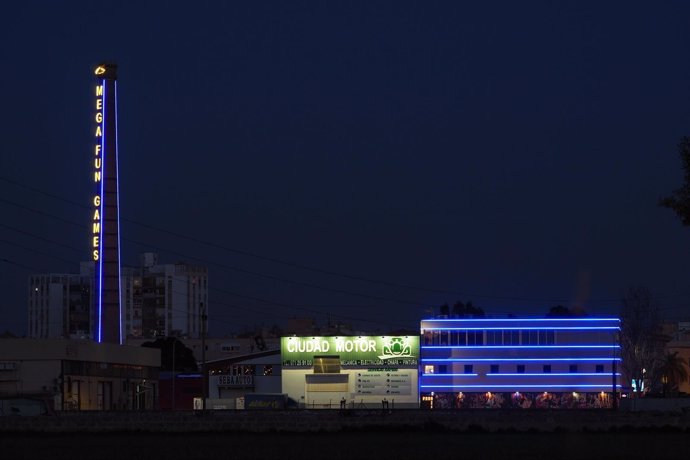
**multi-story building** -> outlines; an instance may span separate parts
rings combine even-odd
[[[80,274],[43,274],[29,276],[28,322],[28,336],[32,338],[89,338],[93,329],[93,320],[92,309],[93,263],[81,263]]]
[[[437,318],[421,321],[421,340],[420,393],[422,407],[443,408],[486,407],[610,407],[615,394],[621,389],[620,350],[617,340],[621,320],[614,318],[470,319]]]
[[[201,337],[202,309],[208,311],[208,273],[206,268],[182,263],[168,264],[159,264],[157,254],[146,253],[141,256],[141,267],[121,267],[121,285],[122,325],[126,337],[152,338],[160,336]],[[93,294],[94,290],[94,262],[82,262],[79,274],[52,274],[32,275],[29,280],[29,295],[28,310],[29,338],[92,338],[96,320]]]
[[[139,337],[176,336],[194,338],[201,338],[202,321],[207,323],[208,307],[208,268],[181,263],[171,264],[159,264],[157,255],[153,253],[144,253],[141,258],[141,267],[138,273],[134,274],[131,286],[131,309],[125,302],[125,331],[128,336]],[[206,319],[202,320],[202,312],[206,314]],[[124,288],[125,294],[130,292]]]

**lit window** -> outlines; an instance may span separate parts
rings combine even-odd
[[[425,365],[424,369],[424,373],[427,374],[434,374],[434,366],[432,365]]]

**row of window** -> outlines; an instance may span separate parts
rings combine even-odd
[[[432,365],[426,365],[424,368],[424,374],[448,374],[448,365],[440,365],[436,366]],[[504,372],[526,373],[526,365],[522,364],[518,364],[513,367],[506,369],[507,366],[502,367]],[[464,364],[464,374],[474,374],[474,364]],[[497,374],[501,372],[501,367],[497,364],[491,364],[489,374]],[[544,364],[542,368],[542,373],[547,374],[552,373],[552,365],[548,364]],[[569,364],[569,373],[579,373],[579,366],[576,364]],[[603,364],[597,364],[595,367],[595,373],[603,373],[605,372]]]
[[[471,330],[467,331],[462,330],[458,331],[435,331],[425,331],[423,337],[423,344],[427,346],[471,346],[494,345],[500,346],[507,345],[555,345],[555,330],[481,330],[475,331]]]

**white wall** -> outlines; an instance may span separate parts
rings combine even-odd
[[[346,368],[341,369],[340,375],[348,375],[348,392],[306,392],[306,375],[313,375],[313,369],[290,369],[282,368],[282,392],[287,393],[289,397],[308,407],[328,408],[329,404],[333,408],[339,408],[341,398],[345,398],[349,406],[359,407],[361,403],[367,408],[380,408],[382,399],[386,398],[390,405],[394,404],[398,408],[419,408],[418,391],[418,368],[399,368],[398,373],[409,373],[410,379],[410,394],[362,394],[357,392],[357,374],[367,370],[367,368],[358,369]]]

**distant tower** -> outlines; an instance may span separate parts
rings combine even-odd
[[[94,339],[99,342],[123,344],[121,320],[120,281],[118,157],[117,138],[117,65],[105,63],[97,66],[94,72],[97,78],[94,93],[95,120],[93,154],[93,173],[94,193],[92,199],[92,232],[91,236],[92,256],[95,262],[94,321]]]

